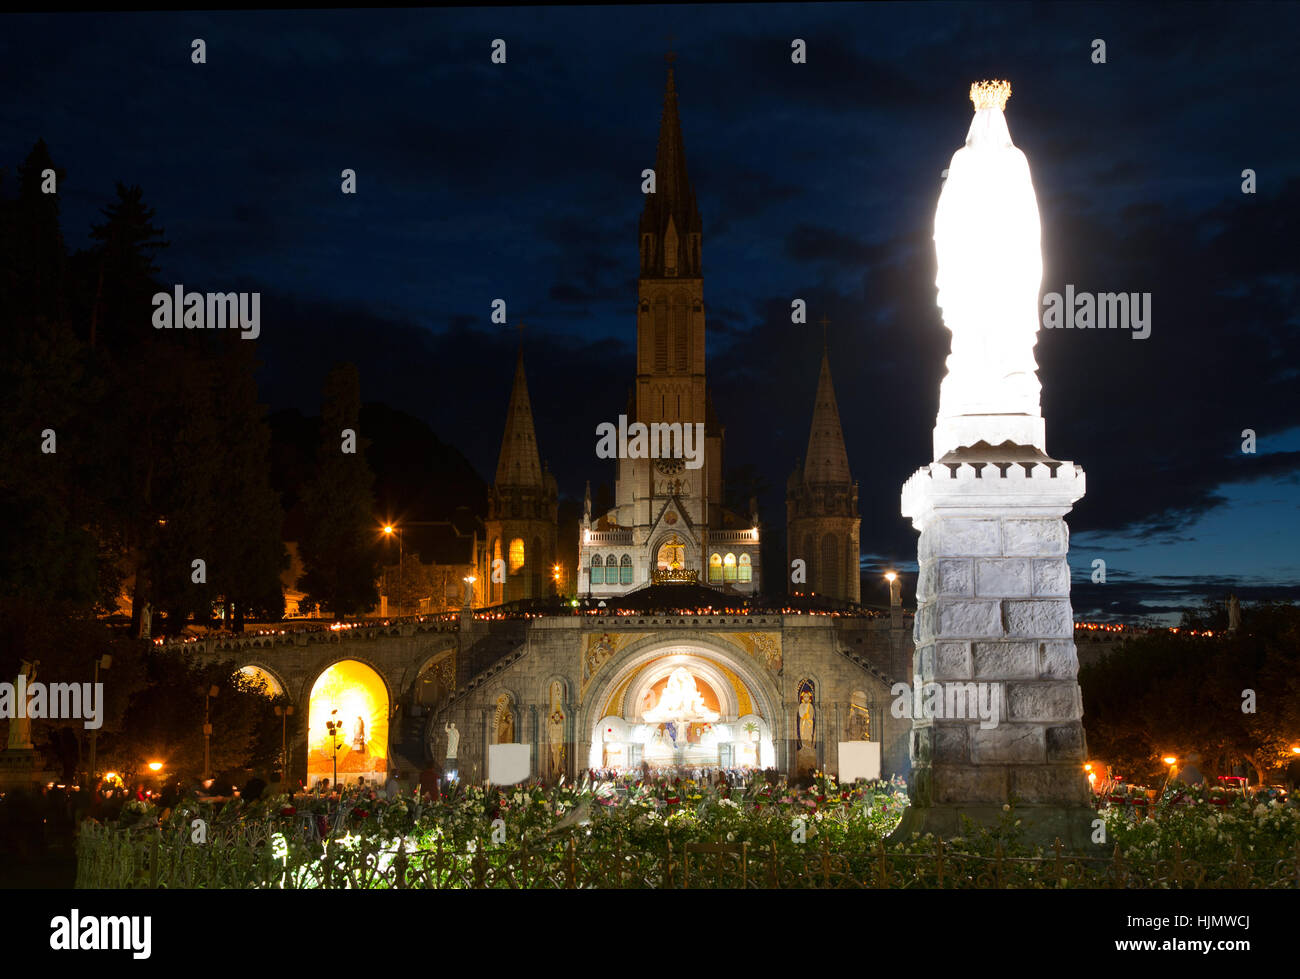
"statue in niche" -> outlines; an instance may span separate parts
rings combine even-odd
[[[444,725],[444,729],[447,737],[447,746],[445,758],[449,762],[453,763],[457,760],[458,746],[460,738],[460,734],[454,722]],[[448,767],[455,768],[454,763]]]
[[[361,716],[356,716],[353,728],[353,735],[351,745],[352,749],[360,754],[364,755],[366,748],[365,725],[364,721]]]
[[[502,696],[497,702],[496,721],[497,743],[502,744],[514,743],[514,716],[510,704],[509,698]]]
[[[797,709],[797,732],[796,747],[800,750],[813,747],[815,739],[815,725],[816,725],[813,684],[811,680],[803,680],[799,686],[799,701]]]

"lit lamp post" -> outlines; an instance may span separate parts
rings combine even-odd
[[[402,613],[402,601],[403,583],[402,579],[403,557],[403,548],[402,531],[400,527],[389,524],[383,527],[383,533],[391,538],[396,533],[399,546],[399,570],[397,612],[399,618]]]
[[[281,771],[282,777],[282,787],[288,783],[287,764],[288,760],[287,749],[287,717],[294,713],[294,707],[290,705],[278,706],[274,707],[275,715],[282,717],[282,751],[281,755],[282,765]]]
[[[212,778],[210,759],[210,740],[213,729],[210,719],[210,700],[219,695],[219,689],[216,685],[212,685],[205,691],[205,709],[203,730],[204,738],[204,762],[203,777],[205,781]]]
[[[561,565],[557,564],[553,566],[553,577],[555,584],[555,588],[557,596],[560,594],[561,581],[562,577],[562,570]]]
[[[466,586],[465,592],[464,605],[466,609],[472,609],[473,601],[473,586],[477,579],[475,575],[469,575],[462,579]]]
[[[95,777],[97,736],[97,729],[91,729],[90,736],[88,781],[93,783]],[[94,685],[91,690],[98,690],[100,668],[107,670],[111,667],[112,657],[108,654],[104,654],[95,658],[93,666],[94,672]]]
[[[337,761],[337,754],[339,747],[339,739],[343,726],[343,721],[332,719],[338,713],[337,708],[331,712],[331,720],[326,722],[326,727],[331,739],[333,780],[332,786],[334,790],[338,790]]]
[[[1164,789],[1169,783],[1175,770],[1177,759],[1175,756],[1166,756],[1162,759],[1168,768],[1167,775],[1161,790],[1162,795]]]

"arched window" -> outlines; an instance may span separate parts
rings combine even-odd
[[[684,543],[678,535],[672,534],[660,547],[657,554],[657,568],[662,569],[678,570],[684,567]]]
[[[632,560],[630,554],[624,554],[621,559],[620,576],[620,584],[624,585],[628,585],[632,584],[633,568]]]
[[[709,581],[712,583],[718,583],[722,582],[723,578],[722,559],[721,555],[715,552],[711,555],[709,565]]]
[[[593,555],[591,559],[590,570],[590,585],[600,585],[604,584],[604,568],[602,559],[600,555]]]
[[[522,538],[516,538],[510,541],[509,550],[509,572],[512,574],[516,573],[525,565],[525,546]]]
[[[728,582],[732,582],[736,581],[737,574],[736,567],[736,558],[734,554],[728,552],[723,561],[724,577],[724,581]]]
[[[748,553],[743,553],[739,559],[739,581],[743,583],[752,582],[752,569],[751,558]]]

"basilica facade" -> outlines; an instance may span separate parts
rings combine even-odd
[[[358,731],[372,732],[354,759],[362,776],[385,767],[436,768],[478,781],[491,778],[505,746],[526,746],[531,777],[577,777],[584,769],[773,768],[795,776],[821,770],[844,776],[887,776],[908,771],[909,719],[895,716],[893,685],[911,680],[912,622],[896,600],[887,612],[859,608],[858,486],[852,479],[827,356],[823,355],[806,454],[787,481],[788,568],[761,568],[763,529],[755,503],[739,513],[722,506],[724,429],[712,405],[707,379],[701,217],[688,174],[672,66],[668,68],[652,192],[646,196],[634,253],[639,264],[634,386],[619,431],[619,445],[642,425],[654,450],[618,454],[613,507],[593,514],[589,484],[580,529],[576,607],[537,605],[556,595],[557,488],[538,445],[522,352],[517,362],[485,530],[460,614],[323,633],[204,643],[207,656],[235,656],[307,711],[307,729],[298,746],[312,780],[326,774],[324,722],[341,711]]]

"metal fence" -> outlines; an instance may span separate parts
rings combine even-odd
[[[78,888],[364,888],[387,889],[787,888],[884,889],[1121,888],[1125,889],[1300,888],[1300,841],[1286,859],[1246,861],[1239,850],[1227,862],[1205,863],[1186,858],[1177,843],[1168,859],[1129,859],[1116,849],[1107,857],[1069,855],[1059,841],[1043,857],[1008,856],[999,843],[991,855],[964,853],[939,840],[927,852],[899,853],[880,842],[872,849],[847,854],[825,847],[665,841],[662,850],[645,851],[585,845],[583,838],[568,836],[522,847],[440,841],[419,848],[410,840],[351,839],[290,840],[262,825],[214,828],[206,842],[192,842],[189,833],[121,830],[86,824],[78,837]]]

